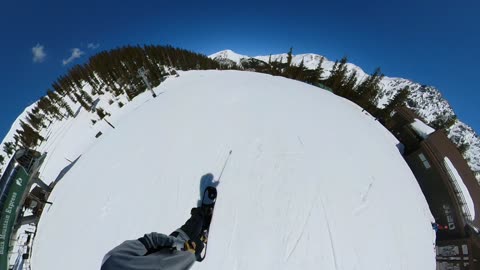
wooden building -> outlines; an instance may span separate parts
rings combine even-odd
[[[444,130],[435,130],[428,126],[414,112],[404,107],[397,110],[388,127],[404,146],[404,157],[415,176],[425,196],[436,222],[446,229],[438,230],[436,235],[437,257],[437,269],[480,269],[480,187],[472,171],[454,143],[450,141]]]

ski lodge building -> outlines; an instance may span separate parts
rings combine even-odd
[[[435,221],[442,229],[437,231],[436,236],[437,269],[480,269],[480,186],[466,161],[458,150],[455,144],[449,140],[444,130],[435,130],[424,123],[420,117],[406,107],[397,110],[388,126],[391,131],[404,146],[404,157],[416,178],[424,194]]]

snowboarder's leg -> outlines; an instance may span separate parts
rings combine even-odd
[[[190,240],[196,243],[196,256],[198,261],[203,261],[205,254],[201,255],[205,247],[206,250],[206,239],[208,236],[208,231],[210,223],[212,218],[213,210],[216,200],[217,195],[217,191],[215,187],[207,187],[204,192],[202,198],[201,207],[192,208],[191,212],[191,216],[185,223],[185,224],[171,234],[170,235],[174,237],[179,238],[185,241]]]
[[[191,217],[187,220],[185,224],[178,229],[182,231],[196,244],[196,251],[197,249],[196,255],[199,259],[200,254],[204,247],[204,243],[200,240],[204,226],[206,214],[205,208],[199,207],[197,208],[192,208],[191,213]],[[176,237],[180,236],[178,230],[169,235]]]
[[[180,229],[183,231],[193,240],[199,237],[202,231],[203,226],[205,221],[205,213],[203,209],[199,207],[197,208],[192,208],[191,212],[191,216],[186,222]]]

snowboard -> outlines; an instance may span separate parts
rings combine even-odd
[[[204,246],[200,253],[197,256],[197,261],[201,262],[205,259],[207,251],[208,245],[208,239],[210,227],[217,196],[217,190],[215,187],[209,186],[204,191],[202,198],[202,203],[201,207],[204,208],[206,213],[207,213],[207,217],[204,222],[202,230],[201,239],[200,239],[203,243]]]

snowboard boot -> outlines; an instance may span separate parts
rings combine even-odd
[[[217,195],[217,191],[215,187],[207,187],[204,192],[202,200],[202,208],[209,208],[213,209],[214,205],[216,201]]]
[[[212,187],[210,186],[205,189],[202,200],[202,207],[206,207],[211,206],[212,208],[215,203],[217,195],[217,191],[215,187]]]
[[[215,187],[207,187],[204,192],[204,194],[202,200],[202,204],[201,208],[204,214],[205,219],[203,228],[205,229],[209,227],[210,225],[211,220],[213,212],[213,210],[216,200],[217,195],[217,191]]]

